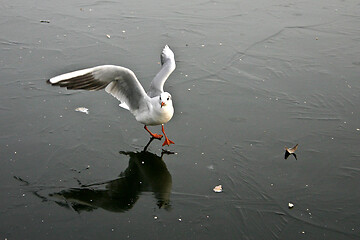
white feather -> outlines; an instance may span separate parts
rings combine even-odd
[[[159,95],[164,91],[163,87],[167,79],[170,75],[175,69],[176,67],[175,58],[174,54],[170,48],[166,45],[163,50],[161,56],[161,61],[162,67],[161,69],[154,78],[151,83],[150,88],[147,94],[151,97],[154,97]]]
[[[84,75],[88,73],[92,72],[93,68],[89,68],[87,69],[79,70],[68,73],[63,74],[52,78],[50,79],[49,80],[51,84],[54,84],[64,80],[67,80],[76,77]]]

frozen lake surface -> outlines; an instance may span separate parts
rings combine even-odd
[[[287,239],[360,239],[360,162],[360,5],[358,1],[323,0],[315,1],[234,1],[142,1],[23,1],[15,0],[0,3],[0,160],[0,239]],[[146,89],[159,69],[159,53],[167,43],[175,53],[177,67],[166,83],[164,89],[173,95],[175,115],[166,126],[166,133],[176,144],[162,149],[160,141],[155,140],[143,151],[149,140],[149,135],[130,113],[118,107],[119,102],[105,92],[70,91],[46,84],[46,80],[59,74],[103,64],[116,64],[132,69]],[[296,155],[284,159],[285,147],[292,147],[299,143]],[[215,193],[212,188],[221,184],[223,192]],[[88,108],[88,114],[74,110],[80,107]],[[160,132],[161,127],[150,127],[155,132]]]

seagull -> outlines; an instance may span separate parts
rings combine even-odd
[[[176,67],[174,52],[166,45],[163,49],[161,55],[161,68],[152,81],[148,92],[146,93],[143,87],[132,70],[124,67],[112,65],[103,65],[67,73],[51,78],[46,82],[52,85],[74,90],[84,90],[95,91],[103,89],[121,102],[119,106],[130,111],[138,122],[144,124],[144,128],[152,137],[160,140],[163,136],[159,134],[153,133],[149,130],[147,126],[161,125],[163,135],[164,133],[165,140],[162,146],[173,144],[175,143],[167,138],[165,133],[164,126],[172,117],[174,113],[171,94],[163,90],[164,83]]]
[[[285,147],[285,157],[283,158],[287,159],[290,155],[293,155],[297,161],[297,155],[296,157],[295,151],[297,150],[298,146],[298,145],[297,143],[294,147],[290,148]]]

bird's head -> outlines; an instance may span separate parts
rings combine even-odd
[[[164,107],[168,106],[172,106],[172,98],[170,94],[171,93],[165,92],[164,92],[159,96],[159,100],[160,102],[161,108]]]

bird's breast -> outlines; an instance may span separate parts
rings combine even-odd
[[[146,114],[142,113],[135,115],[137,121],[143,124],[148,125],[159,125],[164,124],[171,120],[172,117],[174,113],[174,108],[171,106],[164,106],[164,107],[156,109],[155,108],[149,109],[149,110]]]

